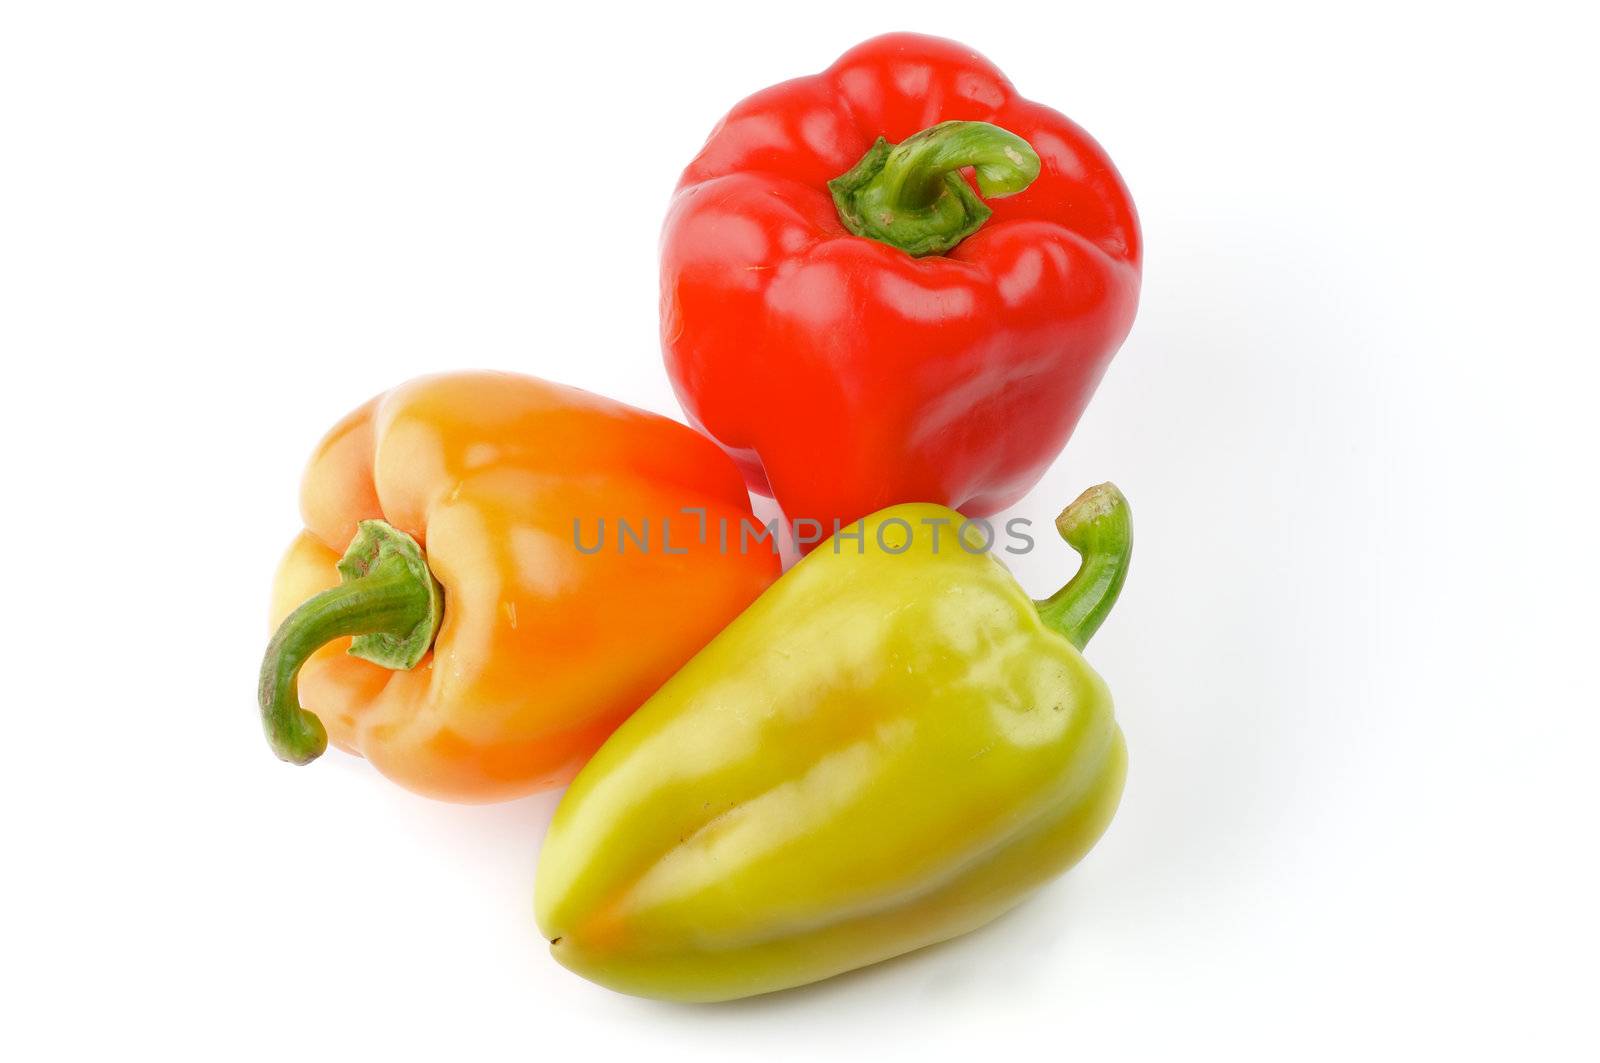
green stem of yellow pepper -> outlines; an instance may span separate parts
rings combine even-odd
[[[1080,569],[1066,586],[1044,601],[1036,602],[1043,622],[1082,650],[1099,628],[1114,605],[1126,578],[1132,547],[1132,529],[1130,509],[1127,500],[1115,485],[1106,482],[1084,492],[1060,514],[1055,525],[1065,541],[1082,556]]]

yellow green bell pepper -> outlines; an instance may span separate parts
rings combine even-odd
[[[1060,516],[1057,529],[1084,558],[1072,582],[1045,602],[1032,601],[956,512],[931,504],[892,506],[823,544],[779,580],[622,725],[578,776],[556,812],[537,871],[536,914],[557,961],[588,979],[625,993],[685,1001],[723,1001],[809,983],[968,932],[996,917],[1081,858],[1108,826],[1122,792],[1126,752],[1107,688],[1079,653],[1120,592],[1132,547],[1126,499],[1108,483],[1085,493]]]

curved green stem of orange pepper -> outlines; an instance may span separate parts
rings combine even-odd
[[[325,752],[328,738],[323,723],[299,704],[297,682],[300,669],[316,650],[337,638],[356,635],[348,653],[395,670],[408,670],[421,661],[431,647],[442,616],[442,593],[417,542],[383,521],[364,521],[338,567],[344,582],[310,598],[283,621],[267,648],[259,679],[258,700],[268,741],[279,758],[295,764],[307,764]]]
[[[1081,651],[1111,612],[1125,581],[1132,552],[1132,524],[1129,504],[1118,488],[1108,482],[1086,490],[1057,517],[1056,526],[1062,538],[1082,556],[1080,568],[1066,586],[1046,600],[1036,603],[1044,623],[1071,641]]]
[[[960,174],[963,167],[973,167],[979,191],[987,198],[1001,198],[1023,191],[1040,174],[1039,156],[1025,140],[995,125],[972,121],[947,121],[925,129],[894,146],[881,137],[851,170],[828,183],[842,223],[853,234],[891,244],[917,257],[946,253],[981,227],[993,212]]]

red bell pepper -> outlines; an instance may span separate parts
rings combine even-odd
[[[661,327],[666,366],[686,413],[735,457],[753,490],[775,497],[790,519],[818,519],[825,532],[892,503],[939,502],[980,517],[1016,502],[1062,449],[1134,317],[1140,281],[1141,241],[1133,204],[1116,170],[1096,142],[1062,114],[1022,98],[991,64],[959,43],[895,33],[858,45],[823,73],[778,84],[743,101],[727,115],[683,174],[664,228],[661,278]]]

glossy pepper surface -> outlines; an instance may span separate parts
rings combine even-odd
[[[997,559],[955,541],[959,514],[927,503],[893,507],[865,521],[864,548],[836,536],[796,565],[624,724],[579,775],[556,812],[538,868],[536,914],[556,960],[587,978],[623,992],[659,998],[713,1002],[811,982],[964,933],[993,918],[1078,860],[1102,833],[1119,802],[1126,754],[1107,688],[1078,652],[1109,611],[1123,581],[1132,544],[1127,506],[1114,487],[1102,484],[1065,510],[1057,526],[1084,559],[1072,582],[1044,603],[1030,600]]]
[[[650,549],[594,549],[606,520],[661,527],[686,506],[735,523],[749,514],[748,496],[734,466],[707,439],[679,423],[578,390],[512,374],[461,373],[416,379],[358,408],[323,438],[307,469],[300,502],[305,525],[280,566],[271,609],[278,630],[263,665],[259,698],[269,741],[282,759],[303,763],[321,754],[327,741],[370,760],[382,773],[418,793],[461,801],[497,801],[565,783],[616,726],[776,577],[779,563],[768,551],[726,552],[691,535]]]
[[[736,458],[753,490],[775,497],[788,517],[819,520],[824,532],[889,505],[912,500],[944,503],[973,516],[992,513],[1019,500],[1061,450],[1133,320],[1140,283],[1141,240],[1132,200],[1105,152],[1067,117],[1021,97],[993,65],[960,44],[896,33],[858,45],[821,74],[789,81],[749,97],[727,115],[683,174],[664,228],[661,269],[661,333],[666,367],[685,411]]]

